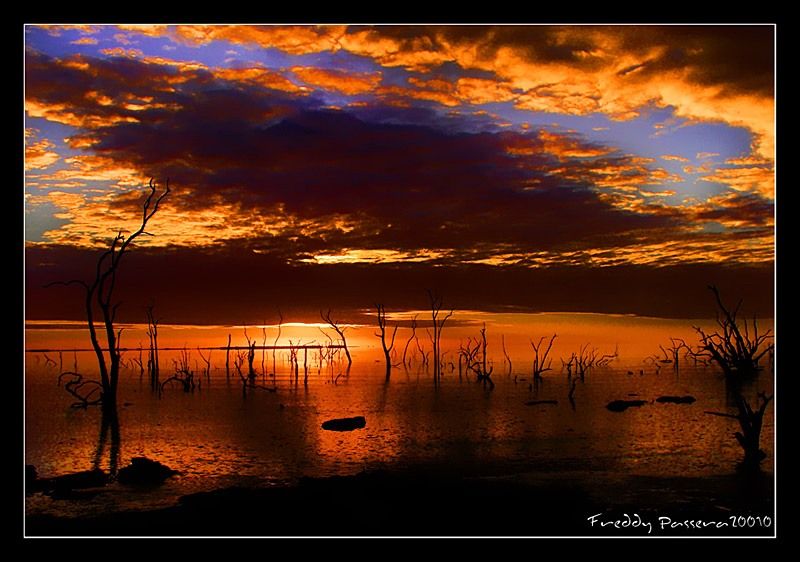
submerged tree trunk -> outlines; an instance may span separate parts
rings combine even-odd
[[[391,343],[387,346],[386,337],[386,314],[384,305],[380,304],[376,304],[379,332],[375,334],[381,341],[382,349],[385,357],[386,369],[385,378],[386,382],[390,381],[392,365],[391,358],[391,352],[394,346],[396,334],[399,326],[395,326],[391,337]]]
[[[102,390],[101,402],[104,412],[116,414],[116,406],[120,361],[121,356],[119,342],[122,330],[115,330],[116,313],[121,303],[114,301],[114,291],[120,265],[124,256],[130,248],[130,244],[140,236],[147,233],[145,229],[149,221],[156,213],[162,200],[171,192],[168,179],[164,192],[156,196],[156,183],[151,179],[149,183],[150,190],[143,204],[142,221],[138,229],[126,237],[120,230],[112,240],[110,248],[101,254],[97,261],[94,279],[90,284],[80,280],[52,283],[47,286],[79,284],[85,289],[85,309],[91,344],[97,358]],[[105,336],[105,349],[100,341],[95,323],[95,304],[100,308]]]

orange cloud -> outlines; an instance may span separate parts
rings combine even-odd
[[[515,99],[516,95],[512,92],[511,87],[507,84],[493,80],[473,78],[459,78],[456,84],[455,93],[463,102],[470,103],[479,104],[508,101]]]
[[[701,179],[705,181],[721,183],[726,185],[732,189],[739,192],[750,192],[759,194],[768,199],[774,199],[775,181],[775,175],[772,167],[762,167],[751,166],[747,167],[718,168],[711,174],[702,177]]]
[[[290,69],[299,79],[308,84],[348,95],[356,95],[374,91],[380,82],[382,77],[381,73],[354,73],[311,67],[303,67],[295,66]]]
[[[169,32],[169,26],[156,24],[118,24],[114,27],[123,31],[129,31],[138,33],[152,37],[161,37],[167,35]]]
[[[544,130],[539,133],[539,140],[543,142],[544,151],[554,155],[561,160],[572,158],[593,158],[603,156],[609,154],[615,150],[613,148],[598,146],[591,146],[581,142],[576,138],[564,135],[558,135]]]
[[[669,161],[688,162],[689,160],[688,159],[680,156],[674,155],[661,155],[660,158],[664,160]]]
[[[78,45],[94,45],[98,44],[98,40],[94,38],[90,37],[82,37],[78,39],[71,42],[71,44]]]
[[[79,182],[98,181],[109,182],[119,188],[128,188],[141,185],[141,178],[139,173],[131,167],[120,164],[109,158],[85,154],[64,159],[67,167],[48,174],[39,175],[38,179],[44,188],[57,185],[62,186],[67,182]]]
[[[120,47],[115,47],[111,48],[107,48],[100,51],[103,54],[110,56],[128,58],[141,58],[145,55],[140,49],[128,48],[128,49]]]
[[[405,107],[409,105],[408,99],[414,99],[432,101],[451,107],[457,106],[461,103],[460,99],[453,95],[442,91],[411,88],[407,88],[399,86],[383,86],[376,89],[376,94],[384,99],[386,103]]]
[[[46,30],[51,35],[59,37],[62,31],[78,31],[84,34],[91,34],[98,33],[102,26],[94,25],[74,25],[71,24],[67,25],[37,25],[36,27]]]
[[[312,236],[324,240],[328,232],[351,232],[355,227],[348,218],[335,216],[320,220],[302,220],[285,212],[281,204],[269,210],[254,209],[239,203],[213,201],[202,208],[190,207],[190,211],[184,208],[187,203],[191,203],[192,189],[186,187],[172,192],[148,227],[148,231],[158,235],[151,238],[141,239],[138,243],[154,247],[199,247],[214,246],[226,241],[273,237]],[[142,190],[120,192],[89,197],[80,192],[52,191],[42,195],[30,197],[27,203],[32,206],[49,203],[61,210],[52,216],[68,221],[57,228],[43,233],[41,244],[61,244],[87,248],[107,246],[109,241],[118,231],[131,232],[140,226]],[[381,252],[367,252],[362,256],[369,261],[396,261],[390,253],[381,258]],[[320,254],[318,262],[332,263],[338,259],[333,255]],[[408,253],[409,260],[423,261],[422,252]],[[139,187],[143,182],[139,176],[132,186]],[[338,255],[340,260],[349,261],[345,252]],[[360,256],[357,249],[349,258]],[[270,220],[263,220],[266,213]]]
[[[28,138],[35,138],[37,132],[32,129],[26,129],[25,135],[26,137],[25,160],[25,170],[43,169],[48,167],[58,161],[59,157],[58,153],[51,150],[54,146],[53,143],[46,139],[42,139],[28,144]]]
[[[274,47],[291,54],[305,54],[337,49],[337,38],[345,31],[343,26],[278,26],[266,25],[260,26],[238,25],[181,25],[174,28],[175,37],[180,41],[194,45],[203,45],[216,40],[248,45],[252,44],[264,47]]]
[[[281,74],[264,68],[256,67],[238,68],[214,69],[213,73],[215,77],[225,80],[252,84],[271,89],[295,93],[303,91],[303,88],[297,85]]]
[[[138,119],[130,116],[114,115],[100,115],[78,114],[69,106],[65,104],[44,104],[34,100],[27,99],[25,102],[25,110],[29,117],[34,117],[43,118],[55,122],[81,128],[97,128],[111,125],[123,122],[138,122]]]
[[[670,49],[687,42],[687,37],[656,25],[644,32],[638,26],[551,26],[487,27],[468,34],[461,26],[388,29],[378,27],[354,30],[341,26],[304,26],[192,25],[188,26],[118,26],[122,29],[169,36],[194,46],[220,40],[241,44],[277,48],[291,54],[304,54],[343,49],[355,54],[370,57],[382,65],[426,72],[446,62],[454,62],[463,68],[492,72],[498,81],[462,77],[454,90],[428,85],[422,93],[393,89],[393,95],[404,94],[453,106],[455,99],[472,103],[514,100],[519,109],[583,115],[598,111],[618,120],[633,119],[645,106],[674,107],[677,116],[699,121],[719,121],[748,128],[754,134],[753,152],[767,159],[774,159],[774,99],[758,91],[731,88],[707,78],[719,65],[710,59],[716,51],[702,42],[713,41],[721,26],[697,29],[689,38],[699,46],[685,48],[688,62],[683,65],[670,64]],[[503,36],[528,33],[533,41],[503,41]],[[558,49],[569,56],[552,57],[547,49]],[[544,47],[535,43],[540,36],[546,36]]]

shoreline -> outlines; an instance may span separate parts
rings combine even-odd
[[[582,473],[581,477],[571,473],[556,474],[528,473],[497,477],[466,477],[452,471],[419,468],[400,472],[377,470],[346,476],[300,479],[294,486],[263,488],[237,486],[182,496],[176,506],[140,511],[115,511],[98,516],[69,518],[47,515],[26,516],[26,537],[86,536],[295,537],[425,536],[429,537],[520,536],[532,537],[629,536],[643,537],[714,536],[773,536],[775,527],[774,482],[772,473],[737,473],[712,477],[656,477]]]

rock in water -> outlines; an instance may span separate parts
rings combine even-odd
[[[157,461],[151,460],[145,457],[136,457],[131,460],[130,465],[119,470],[118,477],[119,482],[126,485],[145,486],[153,486],[162,484],[168,478],[178,473]]]
[[[526,406],[543,405],[556,405],[558,404],[557,400],[532,400],[534,401],[529,401],[525,403]]]
[[[356,417],[332,419],[322,423],[322,429],[332,431],[352,431],[356,429],[364,428],[366,425],[365,417],[361,416]]]
[[[693,403],[697,400],[692,396],[688,395],[684,396],[673,396],[668,395],[664,396],[661,396],[656,399],[656,402],[663,403],[689,404]]]
[[[621,412],[625,410],[630,407],[638,407],[647,403],[643,400],[615,400],[607,404],[607,409],[613,412]]]

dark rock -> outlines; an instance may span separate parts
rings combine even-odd
[[[40,482],[37,481],[37,471],[33,465],[26,465],[25,470],[25,485],[26,495],[36,491],[40,490]]]
[[[689,395],[683,396],[678,396],[664,395],[666,396],[661,396],[656,399],[656,402],[663,403],[689,404],[693,403],[696,401],[695,397]]]
[[[647,403],[643,400],[615,400],[607,404],[607,409],[613,412],[620,412],[624,411],[630,407],[638,407]]]
[[[531,406],[543,404],[556,405],[558,404],[557,400],[532,400],[534,401],[529,401],[524,404],[527,406]]]
[[[37,484],[40,489],[51,490],[70,490],[88,488],[101,487],[107,484],[109,479],[107,474],[98,468],[91,470],[68,474],[48,479],[37,480]]]
[[[356,416],[358,417],[332,419],[324,422],[321,427],[326,430],[333,431],[351,431],[362,428],[366,426],[366,419],[362,416]]]
[[[130,465],[119,470],[118,476],[118,480],[121,484],[137,486],[154,486],[162,484],[166,479],[178,473],[159,462],[143,457],[136,457],[131,460]]]
[[[632,397],[638,396],[638,393],[628,393],[627,396]]]

